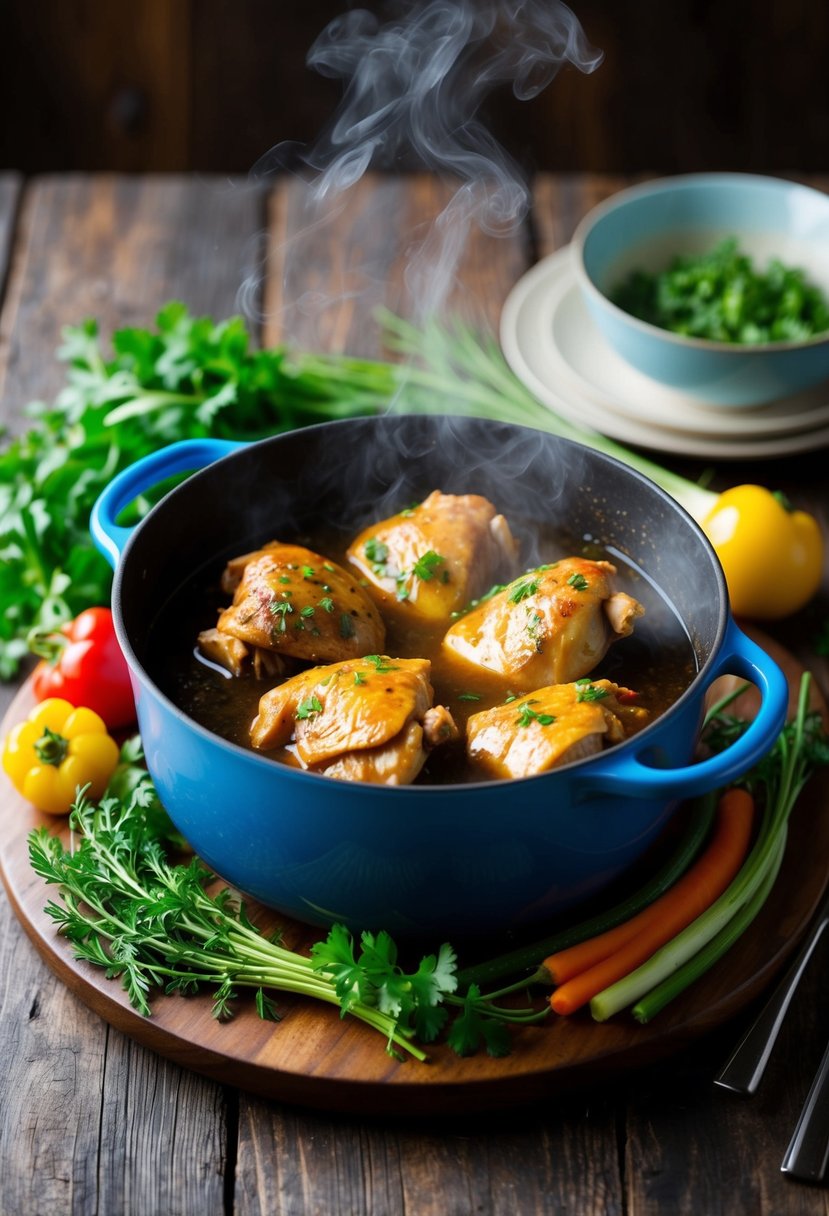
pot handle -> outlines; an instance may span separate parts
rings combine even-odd
[[[726,674],[739,676],[757,685],[762,699],[758,714],[742,736],[724,751],[702,761],[679,768],[661,768],[650,765],[642,759],[643,749],[638,753],[627,748],[618,753],[612,752],[583,780],[585,792],[638,797],[659,797],[684,798],[698,795],[728,784],[743,774],[768,751],[785,723],[789,698],[788,684],[784,673],[772,658],[730,620],[719,658],[711,676],[711,681]]]
[[[115,569],[133,529],[119,525],[116,521],[121,511],[139,495],[165,479],[178,473],[196,471],[247,445],[241,442],[217,439],[201,438],[172,443],[144,457],[126,468],[111,481],[97,499],[90,516],[90,530],[94,543]]]

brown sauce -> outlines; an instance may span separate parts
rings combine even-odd
[[[218,584],[225,562],[219,561],[213,570],[183,586],[162,611],[151,633],[149,672],[164,693],[190,717],[219,736],[244,747],[250,747],[249,730],[261,696],[276,682],[246,674],[235,679],[200,655],[195,644],[199,632],[214,625],[219,611],[230,601]],[[616,553],[608,552],[594,542],[578,544],[551,535],[541,537],[525,526],[523,536],[533,535],[533,544],[522,546],[533,560],[516,564],[515,577],[531,566],[569,556],[611,560],[619,571],[613,585],[638,599],[645,606],[645,616],[638,620],[633,635],[614,644],[590,675],[595,679],[605,678],[635,690],[652,721],[670,707],[694,679],[697,669],[691,642],[674,609],[645,576]],[[469,715],[504,702],[504,678],[457,665],[440,647],[447,625],[431,629],[404,627],[387,617],[386,653],[392,657],[429,659],[432,664],[431,681],[435,690],[434,703],[447,706],[462,732]],[[467,760],[462,736],[460,743],[438,747],[428,758],[416,784],[446,784],[490,779]],[[349,569],[344,553],[352,535],[330,534],[284,538],[304,545]],[[522,535],[520,523],[513,528],[517,537]],[[280,752],[269,756],[278,762]]]

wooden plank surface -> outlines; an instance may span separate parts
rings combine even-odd
[[[781,1180],[779,1160],[823,1045],[827,986],[819,967],[811,971],[759,1097],[744,1103],[714,1092],[710,1081],[738,1031],[731,1026],[664,1068],[644,1070],[634,1081],[500,1118],[422,1125],[301,1112],[202,1081],[109,1030],[45,970],[2,899],[0,906],[0,1082],[5,1117],[0,1125],[0,1212],[13,1216],[36,1212],[247,1213],[366,1212],[416,1216],[473,1211],[671,1216],[678,1212],[827,1216],[826,1192]],[[270,262],[256,272],[256,236],[266,221],[258,200],[223,183],[176,179],[58,178],[30,184],[13,222],[12,268],[0,321],[0,372],[5,410],[17,418],[26,399],[55,392],[60,376],[51,358],[61,325],[93,312],[107,329],[116,324],[146,323],[159,304],[176,294],[200,311],[234,312],[236,291],[251,267],[255,295],[264,276],[265,334],[271,342],[289,333],[361,353],[377,352],[377,328],[346,301],[312,324],[302,312],[286,324],[298,289],[336,286],[345,254],[337,234],[328,235],[317,264],[298,262],[288,300],[280,276],[280,255],[297,187],[277,189],[272,196]],[[567,241],[585,208],[623,183],[620,179],[573,177],[538,180],[533,228],[537,245],[529,250],[526,229],[501,246],[483,240],[464,269],[465,293],[492,322],[527,261]],[[371,288],[368,299],[403,308],[402,265],[394,234],[403,213],[408,231],[429,212],[432,187],[416,186],[416,204],[393,182],[379,210],[367,195],[359,204],[384,233],[374,269],[391,279]],[[794,485],[805,506],[827,511],[824,455],[756,470],[758,480]],[[780,634],[826,678],[825,663],[815,660],[811,639],[827,612],[825,597]]]
[[[0,901],[0,1086],[5,1114],[0,1127],[0,1211],[6,1216],[45,1212],[222,1213],[227,1145],[227,1112],[221,1090],[123,1038],[85,1008],[41,963],[2,897]],[[117,325],[148,323],[160,305],[177,295],[194,309],[224,316],[235,310],[235,296],[263,222],[262,196],[219,180],[75,176],[39,180],[27,186],[19,219],[0,329],[4,336],[4,409],[19,422],[22,405],[33,397],[51,398],[61,383],[61,370],[52,357],[62,326],[96,315],[106,335]]]

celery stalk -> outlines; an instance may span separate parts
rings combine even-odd
[[[647,1023],[669,1003],[706,972],[731,948],[756,917],[764,905],[775,883],[783,858],[787,833],[784,828],[777,851],[761,884],[754,895],[711,941],[673,974],[646,994],[632,1009],[633,1016],[642,1024]]]

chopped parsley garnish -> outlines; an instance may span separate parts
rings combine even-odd
[[[326,613],[333,613],[334,609],[334,603],[332,598],[328,597],[324,597],[319,601],[319,605]]]
[[[823,291],[807,277],[803,269],[784,265],[779,259],[771,259],[764,270],[757,267],[753,259],[740,249],[737,239],[731,235],[706,252],[677,256],[665,269],[657,273],[636,269],[613,289],[612,301],[631,315],[672,332],[710,340],[748,345],[769,342],[800,340],[829,330],[829,304]]]
[[[509,704],[513,702],[518,698],[518,694],[508,691],[508,692],[505,698],[504,704]]]
[[[519,715],[516,720],[516,724],[522,727],[528,727],[532,722],[536,722],[542,726],[547,726],[553,724],[556,720],[555,716],[544,713],[540,714],[531,708],[533,702],[525,702],[520,708]]]
[[[282,575],[279,579],[280,584],[290,584],[291,580],[290,576]]]
[[[300,610],[300,616],[304,618],[308,618],[313,616],[315,612],[315,607],[311,605],[307,605]]]
[[[429,581],[436,576],[437,567],[445,563],[446,559],[442,556],[433,550],[429,550],[417,559],[412,569],[412,574],[423,581]],[[448,581],[448,571],[444,571],[443,582]]]
[[[363,661],[372,665],[378,673],[384,673],[400,669],[396,666],[387,662],[385,656],[375,655],[368,655],[363,657]]]
[[[458,695],[458,700],[472,702],[476,702],[481,700],[481,695],[473,692],[463,692]]]
[[[325,562],[323,564],[323,569],[329,572],[335,572],[335,567],[331,563]]]
[[[574,573],[565,581],[577,591],[583,591],[587,589],[589,585],[588,581],[582,574]]]
[[[583,679],[575,682],[577,687],[576,698],[577,702],[593,702],[606,698],[609,694],[607,689],[595,686],[589,679]]]
[[[308,579],[313,578],[316,572],[314,568],[307,565],[301,566],[302,573],[304,578]]]
[[[367,683],[365,674],[358,672],[356,672],[354,676],[354,684],[357,686],[364,685]]]
[[[385,572],[385,564],[388,558],[389,551],[387,545],[376,537],[372,537],[364,544],[364,551],[367,558],[372,565],[376,573],[383,575]]]
[[[353,621],[349,613],[344,612],[340,614],[339,630],[340,636],[344,639],[348,639],[354,636],[355,631]]]
[[[459,618],[506,589],[506,585],[502,584],[494,584],[488,591],[478,598],[470,600],[462,609],[451,612],[450,617],[454,620]]]
[[[273,628],[273,632],[286,633],[286,616],[294,611],[292,606],[287,600],[279,601],[272,600],[269,605],[269,611],[276,619]]]
[[[539,588],[539,581],[531,578],[517,584],[513,589],[508,597],[508,603],[517,604],[523,600],[535,594]]]
[[[296,714],[297,720],[305,720],[309,718],[313,715],[321,712],[323,707],[319,700],[314,694],[300,701]]]

